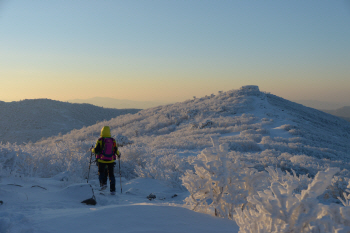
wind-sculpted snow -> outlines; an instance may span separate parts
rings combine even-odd
[[[46,99],[34,99],[30,100],[25,100],[17,102],[12,102],[8,103],[2,102],[0,104],[1,109],[0,118],[0,142],[6,143],[7,142],[21,144],[21,143],[36,142],[40,139],[67,133],[74,129],[78,129],[95,124],[100,121],[109,120],[120,115],[131,113],[135,113],[140,110],[134,109],[111,109],[99,107],[88,104],[74,104]]]
[[[259,219],[266,213],[259,210],[259,204],[251,200],[258,199],[261,192],[278,201],[285,196],[278,196],[275,190],[284,190],[291,184],[294,190],[285,192],[295,201],[304,191],[311,192],[310,185],[319,180],[320,174],[328,173],[327,186],[317,186],[317,196],[312,196],[312,202],[315,209],[322,220],[337,216],[340,222],[331,222],[323,224],[324,230],[328,227],[336,229],[350,226],[344,219],[348,214],[348,207],[343,205],[349,198],[347,192],[350,175],[350,123],[337,117],[289,101],[268,93],[260,92],[257,87],[251,86],[211,95],[165,106],[142,110],[135,114],[124,115],[58,136],[28,145],[0,144],[0,176],[24,176],[51,177],[64,173],[68,184],[86,180],[91,153],[87,150],[94,145],[102,127],[106,125],[110,126],[112,135],[119,141],[121,156],[121,171],[124,178],[131,180],[137,177],[147,177],[167,182],[170,186],[186,188],[191,194],[185,201],[190,209],[232,219],[249,218],[243,214],[237,218],[237,207],[243,210]],[[273,218],[276,229],[287,229],[292,223],[285,219],[280,221]],[[305,223],[311,232],[315,223],[314,212],[306,212],[302,214],[311,215],[313,219]],[[90,176],[96,180],[97,167],[92,165]],[[271,183],[271,179],[275,179],[275,183]],[[249,231],[242,228],[242,232]]]

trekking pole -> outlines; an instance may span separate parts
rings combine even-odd
[[[89,165],[88,175],[87,179],[87,183],[88,183],[90,171],[92,156],[93,153],[92,152],[93,145],[90,149],[91,153]]]
[[[121,169],[120,160],[120,156],[118,157],[119,163],[119,172],[120,180],[121,194],[122,192],[122,188],[121,175]]]

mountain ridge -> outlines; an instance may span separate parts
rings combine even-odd
[[[346,106],[333,110],[321,110],[328,113],[345,119],[349,121],[350,119],[350,106]]]
[[[303,105],[309,107],[314,108],[320,110],[334,110],[343,106],[347,106],[348,104],[346,103],[349,103],[344,101],[342,102],[336,102],[313,100],[307,100],[303,99],[305,100],[292,100],[292,101]]]
[[[68,100],[68,102],[73,103],[85,103],[92,104],[97,106],[111,108],[124,109],[128,109],[132,108],[137,109],[145,109],[155,107],[157,106],[167,104],[165,103],[158,102],[154,101],[137,101],[122,99],[117,99],[105,97],[92,97],[94,98],[84,99],[76,99]]]
[[[133,146],[147,147],[154,154],[161,153],[164,157],[168,153],[176,153],[180,156],[185,150],[188,155],[194,154],[201,150],[211,146],[211,137],[218,137],[220,143],[227,143],[230,150],[240,153],[248,153],[254,155],[248,159],[255,164],[263,164],[280,167],[290,170],[294,169],[299,174],[306,174],[315,175],[317,171],[328,166],[336,166],[344,168],[342,172],[350,177],[349,169],[350,159],[350,146],[348,142],[350,138],[350,123],[342,119],[319,110],[307,107],[268,93],[262,92],[256,86],[248,86],[240,89],[194,99],[178,103],[161,106],[143,110],[133,115],[121,116],[102,123],[90,126],[84,129],[73,132],[41,142],[43,144],[52,143],[56,140],[71,141],[94,141],[103,125],[109,125],[113,136],[122,135],[134,142]],[[307,156],[311,163],[296,163],[289,159],[299,155]]]
[[[70,103],[47,99],[26,99],[26,100],[10,102],[0,102],[0,105],[2,110],[0,116],[0,142],[21,143],[35,142],[43,138],[54,136],[60,133],[63,134],[67,133],[74,129],[79,129],[85,126],[93,125],[98,121],[108,120],[122,114],[135,113],[139,111],[139,109],[111,109],[99,107],[89,104],[72,104]]]

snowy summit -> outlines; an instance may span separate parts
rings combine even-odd
[[[284,99],[269,93],[260,91],[258,86],[250,85],[238,89],[193,99],[178,103],[142,110],[137,113],[124,115],[32,144],[21,145],[13,144],[0,144],[0,232],[94,232],[104,230],[111,232],[280,232],[350,232],[350,123],[337,117]],[[92,162],[89,173],[90,147],[97,141],[102,126],[109,126],[121,153],[121,178],[116,165],[117,195],[111,196],[107,191],[100,192],[96,165]],[[97,205],[87,205],[80,202],[93,197]],[[105,214],[111,221],[105,221]]]

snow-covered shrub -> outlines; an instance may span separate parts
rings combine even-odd
[[[4,176],[34,176],[38,170],[38,166],[32,154],[27,152],[24,148],[17,145],[16,144],[12,145],[8,142],[6,145],[0,144],[0,170]]]
[[[5,145],[1,143],[0,146],[0,165],[2,173],[0,175],[4,176],[8,176],[15,172],[14,171],[16,166],[17,156],[16,148],[12,148],[10,145],[10,143],[8,143]]]
[[[138,166],[144,166],[145,162],[145,157],[148,157],[150,152],[146,147],[143,147],[139,145],[129,144],[129,145],[118,148],[121,153],[121,175],[127,179],[131,179],[137,177],[135,170]]]
[[[261,151],[261,147],[255,142],[250,140],[236,140],[234,141],[229,143],[229,148],[234,151],[248,152],[249,151]]]
[[[128,161],[136,165],[142,165],[143,163],[143,157],[147,154],[149,153],[146,148],[138,145],[129,145],[122,148],[120,148],[121,156],[122,160],[124,161]]]
[[[177,155],[168,154],[170,155],[154,156],[149,156],[146,158],[144,158],[144,162],[143,166],[136,166],[135,173],[140,177],[146,177],[161,180],[167,181],[171,185],[174,187],[181,187],[181,183],[180,178],[190,166],[188,164],[187,159],[181,158]]]
[[[340,203],[339,201],[339,197],[342,197],[345,192],[347,191],[347,187],[350,181],[350,179],[346,177],[338,176],[334,176],[330,185],[325,192],[321,197],[324,202],[331,203]]]
[[[90,154],[88,151],[90,146],[86,142],[74,141],[59,141],[55,145],[45,146],[34,146],[30,144],[20,146],[8,144],[6,145],[0,144],[0,165],[2,173],[8,173],[5,175],[10,176],[51,177],[60,173],[67,171],[72,174],[72,181],[80,181],[87,176]]]
[[[237,223],[240,227],[240,232],[276,232],[274,233],[285,232],[348,232],[339,229],[348,229],[348,227],[336,222],[327,207],[318,202],[317,197],[321,195],[331,183],[334,174],[340,170],[337,168],[330,168],[323,172],[318,172],[311,184],[309,184],[307,190],[302,190],[300,194],[295,193],[295,189],[299,186],[300,178],[294,174],[292,175],[288,173],[284,175],[280,171],[269,168],[268,171],[271,177],[271,183],[270,187],[262,192],[258,192],[258,195],[249,195],[248,202],[256,208],[246,208],[243,210],[236,208],[236,214],[234,217]]]
[[[347,192],[343,192],[344,200],[340,197],[337,198],[342,202],[342,204],[345,206],[350,207],[350,180],[347,187],[349,189],[344,190]],[[348,192],[348,194],[345,193]],[[350,221],[350,218],[349,219]]]
[[[42,177],[50,177],[54,176],[63,172],[67,172],[71,174],[69,182],[81,182],[82,180],[87,178],[89,163],[91,156],[93,156],[89,150],[92,145],[91,143],[76,141],[62,141],[53,146],[45,148],[45,147],[39,148],[42,150],[36,153],[40,162],[41,167],[39,170],[43,172],[39,175]],[[94,158],[91,159],[94,161]]]
[[[192,209],[199,212],[208,213],[218,216],[232,219],[235,207],[239,206],[246,203],[246,197],[254,192],[264,185],[264,179],[265,173],[252,168],[247,164],[241,161],[239,156],[235,155],[235,152],[228,152],[228,147],[226,143],[219,146],[217,138],[212,138],[213,148],[206,148],[190,163],[194,166],[194,170],[187,170],[184,176],[181,177],[183,184],[190,192],[190,196],[185,199],[186,203]]]
[[[332,220],[336,222],[337,224],[342,225],[343,232],[350,232],[350,180],[346,189],[344,193],[343,191],[344,200],[340,197],[338,197],[338,198],[344,206],[345,207],[339,207],[338,205],[332,204],[329,206],[328,211],[332,217]]]
[[[209,135],[213,135],[209,133],[208,137],[203,137],[203,134],[197,134],[187,135],[186,132],[177,132],[169,135],[163,135],[155,137],[153,137],[153,140],[149,142],[148,146],[152,147],[153,148],[164,149],[173,148],[171,149],[189,150],[202,149],[206,147],[210,146],[210,142]],[[208,129],[202,129],[204,131]]]
[[[214,124],[211,120],[206,120],[205,122],[201,122],[198,127],[199,129],[208,128],[212,127]]]
[[[33,176],[35,171],[37,170],[37,165],[35,164],[35,160],[33,160],[33,156],[31,154],[21,151],[23,150],[18,150],[14,159],[13,170],[11,171],[20,176]]]
[[[319,204],[319,205],[322,210],[320,216],[322,216],[315,221],[311,223],[310,229],[313,230],[310,232],[317,232],[326,233],[330,232],[341,233],[346,233],[350,232],[350,208],[347,206],[343,206],[335,204],[325,205]]]
[[[297,136],[302,136],[303,134],[301,130],[296,129],[292,129],[290,131],[289,129],[289,133],[292,135]]]
[[[112,137],[116,140],[116,142],[117,146],[120,147],[121,147],[132,144],[133,142],[129,140],[126,136],[120,135],[116,135]]]
[[[295,186],[293,190],[294,194],[299,194],[303,191],[301,190],[307,189],[312,180],[308,175],[309,174],[297,174],[292,168],[290,173],[287,169],[283,171],[280,169],[274,169],[274,168],[270,166],[265,170],[269,173],[270,177],[269,179],[271,183],[276,182],[283,184],[290,182],[294,184]]]

